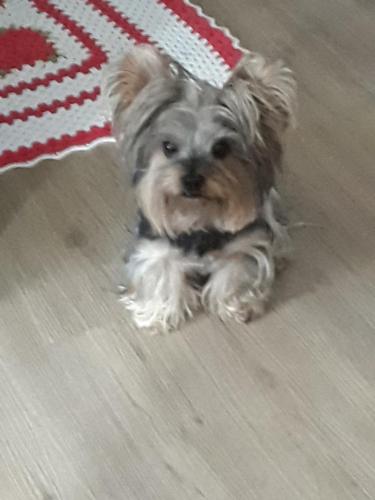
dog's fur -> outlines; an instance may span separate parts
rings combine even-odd
[[[244,57],[223,88],[217,88],[188,74],[179,64],[150,46],[138,46],[130,51],[109,73],[104,89],[110,103],[114,131],[125,167],[131,172],[140,215],[139,232],[137,246],[126,263],[128,286],[124,301],[139,327],[162,329],[175,328],[201,306],[225,320],[247,321],[263,313],[271,291],[275,275],[275,258],[284,256],[288,243],[287,231],[275,212],[280,203],[275,188],[275,175],[281,164],[281,137],[293,118],[295,84],[290,71],[280,63],[267,64],[261,56]]]

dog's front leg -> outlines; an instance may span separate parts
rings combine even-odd
[[[198,292],[191,286],[186,278],[187,274],[193,269],[196,263],[185,257],[179,249],[171,245],[168,240],[160,239],[151,240],[143,239],[139,243],[126,264],[127,290],[122,300],[132,315],[137,327],[150,329],[154,331],[164,331],[176,328],[185,319],[192,316],[194,310],[198,308],[199,302]]]
[[[275,274],[275,268],[271,238],[267,231],[257,230],[248,234],[239,236],[227,245],[219,255],[213,259],[210,268],[210,278],[204,287],[202,295],[203,303],[210,312],[216,314],[224,321],[233,319],[239,322],[247,322],[263,314],[267,303],[270,297]]]

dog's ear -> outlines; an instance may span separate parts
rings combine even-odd
[[[266,192],[274,185],[275,172],[281,166],[282,158],[281,136],[286,129],[294,120],[294,111],[296,92],[296,85],[291,71],[280,62],[268,64],[263,57],[258,55],[244,56],[235,69],[223,89],[221,101],[235,119],[249,147],[248,151],[257,166],[257,177],[261,191]]]
[[[104,76],[103,92],[109,104],[112,117],[114,117],[127,109],[142,90],[153,80],[160,78],[167,78],[170,72],[169,67],[170,61],[169,57],[161,53],[155,48],[149,45],[138,45],[130,50],[120,61],[110,66]]]
[[[166,55],[162,54],[155,48],[147,45],[139,45],[127,52],[121,61],[109,67],[104,77],[103,96],[110,108],[110,118],[112,125],[112,132],[118,144],[120,153],[128,170],[134,173],[137,169],[144,170],[149,162],[146,158],[148,154],[148,133],[153,122],[162,111],[177,99],[179,92],[178,75],[174,68],[174,61]]]
[[[254,116],[279,135],[294,121],[294,113],[296,93],[296,84],[291,71],[280,61],[273,63],[267,63],[265,59],[259,55],[246,55],[235,68],[225,87],[232,90],[243,112],[248,111],[248,115]]]

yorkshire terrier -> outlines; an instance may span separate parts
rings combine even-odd
[[[225,321],[233,319],[240,322],[246,322],[263,314],[270,297],[278,261],[285,258],[289,245],[287,226],[280,216],[280,199],[275,187],[275,176],[281,165],[282,153],[281,138],[293,118],[295,83],[291,71],[279,62],[270,65],[260,55],[244,56],[223,87],[218,88],[193,76],[174,60],[150,46],[136,46],[108,73],[104,90],[111,108],[113,129],[119,148],[122,162],[131,173],[139,214],[136,247],[125,262],[127,282],[123,300],[138,327],[160,330],[174,329],[202,307]]]

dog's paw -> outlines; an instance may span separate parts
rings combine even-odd
[[[233,320],[239,323],[247,323],[261,317],[265,312],[268,299],[263,293],[262,296],[257,296],[256,291],[249,289],[244,291],[238,292],[226,297],[211,297],[208,303],[208,308],[210,312],[216,314],[223,322],[233,321]]]
[[[274,259],[260,258],[263,254],[259,252],[259,260],[251,259],[245,256],[238,258],[228,259],[219,263],[204,288],[202,294],[202,301],[204,306],[209,312],[218,316],[221,320],[225,321],[234,320],[241,323],[245,323],[253,320],[263,315],[271,293],[274,275]]]
[[[178,329],[187,319],[192,318],[193,314],[199,307],[199,301],[196,293],[192,289],[190,294],[185,294],[183,300],[176,301],[172,298],[163,300],[159,297],[155,297],[151,300],[140,300],[135,293],[124,293],[120,300],[131,314],[133,321],[138,328],[145,330],[151,334],[166,333]]]

